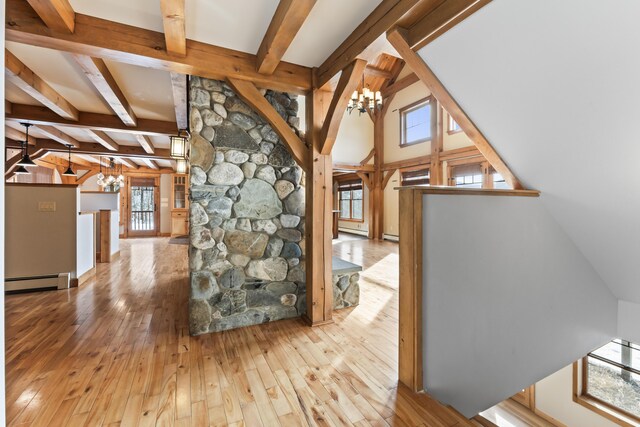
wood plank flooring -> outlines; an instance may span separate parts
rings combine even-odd
[[[95,278],[76,289],[6,296],[6,326],[7,424],[14,426],[286,426],[467,426],[472,424],[452,409],[443,406],[424,395],[416,395],[397,385],[397,244],[356,239],[334,243],[334,254],[365,266],[361,283],[361,304],[356,308],[336,312],[335,323],[311,329],[296,318],[227,332],[196,337],[189,337],[187,311],[188,289],[187,246],[169,244],[166,238],[124,240],[120,258],[111,264],[100,264]]]

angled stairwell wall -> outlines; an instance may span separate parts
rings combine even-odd
[[[576,360],[614,337],[617,329],[617,300],[594,269],[544,206],[544,198],[430,194],[423,196],[423,341],[424,390],[470,417],[494,405]]]

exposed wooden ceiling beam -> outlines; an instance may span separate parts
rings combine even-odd
[[[390,85],[383,90],[382,89],[382,94],[383,98],[387,97],[400,91],[421,80],[418,77],[415,73],[412,73],[398,80],[394,83]]]
[[[151,169],[157,170],[159,167],[154,161],[148,158],[141,158],[142,161]]]
[[[84,73],[117,116],[128,126],[135,126],[137,122],[136,117],[131,106],[103,60],[99,58],[93,58],[89,56],[76,54],[72,56],[82,69]]]
[[[175,135],[178,129],[176,123],[164,121],[144,119],[138,119],[138,124],[134,127],[129,127],[123,124],[117,116],[85,112],[79,112],[79,116],[77,121],[63,119],[46,108],[38,106],[32,106],[20,104],[12,104],[12,111],[5,114],[5,119],[13,121],[26,121],[36,125],[41,124],[58,125],[70,127],[85,128],[104,131],[115,132],[122,132],[132,134],[159,135]]]
[[[186,53],[185,11],[185,0],[160,0],[163,22],[163,26],[165,38],[166,49],[169,54],[184,57]]]
[[[146,135],[142,135],[138,134],[139,135],[135,135],[137,140],[141,146],[145,151],[146,152],[150,154],[154,154],[155,150],[153,145],[152,143]]]
[[[148,30],[76,13],[75,32],[71,34],[51,31],[23,0],[7,0],[6,5],[5,27],[7,40],[74,53],[82,54],[145,67],[221,80],[228,77],[252,81],[260,87],[302,94],[311,89],[311,69],[282,61],[271,75],[257,73],[255,55],[214,46],[187,39],[187,56],[181,57],[168,54],[165,49],[164,33]]]
[[[257,69],[259,73],[266,74],[272,74],[278,65],[315,4],[317,0],[280,0],[278,6],[262,41],[257,53]]]
[[[26,136],[26,134],[21,131],[11,127],[7,126],[5,126],[5,136],[10,139],[21,142],[25,140]],[[35,145],[36,139],[31,134],[29,137],[29,144],[31,145]]]
[[[187,129],[189,128],[187,107],[188,109],[187,90],[187,76],[179,73],[172,72],[170,73],[173,97],[176,119],[176,123],[179,129]]]
[[[75,148],[79,147],[80,143],[72,137],[68,135],[56,128],[52,126],[46,125],[39,125],[35,127],[41,132],[45,134],[49,138],[66,146],[71,146]]]
[[[75,14],[73,9],[68,0],[27,0],[30,5],[49,28],[56,31],[72,33],[74,32],[75,22]]]
[[[396,27],[387,33],[388,40],[434,96],[452,117],[487,160],[505,179],[514,189],[523,189],[519,181],[482,133],[471,120],[420,56],[412,50],[406,38],[406,31]]]
[[[308,170],[308,151],[306,146],[290,126],[252,83],[242,80],[228,79],[227,82],[235,91],[239,97],[252,107],[255,111],[269,123],[274,131],[278,134],[286,147],[296,161],[304,170]]]
[[[87,129],[86,132],[92,139],[106,148],[112,151],[118,151],[119,147],[119,144],[103,131]]]
[[[370,172],[374,171],[374,165],[370,164],[361,165],[361,164],[336,163],[335,163],[333,165],[333,170],[338,172],[343,171],[363,171]]]
[[[378,77],[382,78],[387,79],[391,78],[393,76],[391,72],[386,70],[380,69],[370,65],[367,65],[367,66],[364,71],[365,76],[374,77]]]
[[[383,0],[373,11],[347,38],[318,68],[316,87],[321,87],[327,82],[336,74],[350,63],[362,52],[381,35],[393,26],[398,19],[399,19],[416,4],[419,0]]]
[[[122,157],[120,157],[116,159],[119,162],[124,166],[130,169],[138,169],[140,166],[134,162],[129,160]]]
[[[417,51],[460,22],[490,2],[492,0],[445,0],[444,2],[409,28],[407,35],[407,42],[412,48]]]
[[[71,120],[78,120],[78,110],[50,86],[9,51],[5,49],[5,72],[6,78],[29,95],[62,117]]]
[[[152,159],[164,159],[171,160],[169,149],[164,149],[156,148],[154,154],[150,154],[146,152],[140,146],[130,146],[120,145],[119,151],[113,151],[109,150],[97,143],[90,143],[80,142],[78,147],[73,149],[73,153],[80,154],[96,155],[110,157],[140,158],[144,157]],[[36,138],[36,150],[42,149],[51,152],[58,152],[63,153],[67,152],[67,147],[56,142],[50,139]],[[5,139],[5,147],[19,149],[21,144],[9,139]]]
[[[322,129],[320,140],[320,152],[324,155],[330,154],[334,145],[340,125],[352,93],[357,87],[366,66],[366,61],[357,59],[342,71],[340,78],[329,107]]]

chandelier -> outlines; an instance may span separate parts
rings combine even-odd
[[[357,110],[360,114],[367,113],[367,109],[372,112],[376,109],[382,109],[382,96],[380,91],[373,92],[367,87],[365,85],[363,75],[361,87],[361,91],[354,91],[347,107],[347,112],[350,114],[353,110]]]
[[[100,157],[100,170],[97,182],[105,191],[117,191],[124,183],[124,177],[122,173],[122,165],[116,164],[113,157],[109,157],[108,160],[107,166],[104,167],[104,173],[103,170],[103,164],[102,157]]]

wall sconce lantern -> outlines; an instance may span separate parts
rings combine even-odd
[[[185,129],[179,130],[178,135],[170,137],[170,156],[175,159],[188,159],[188,140],[190,136],[188,131]]]

